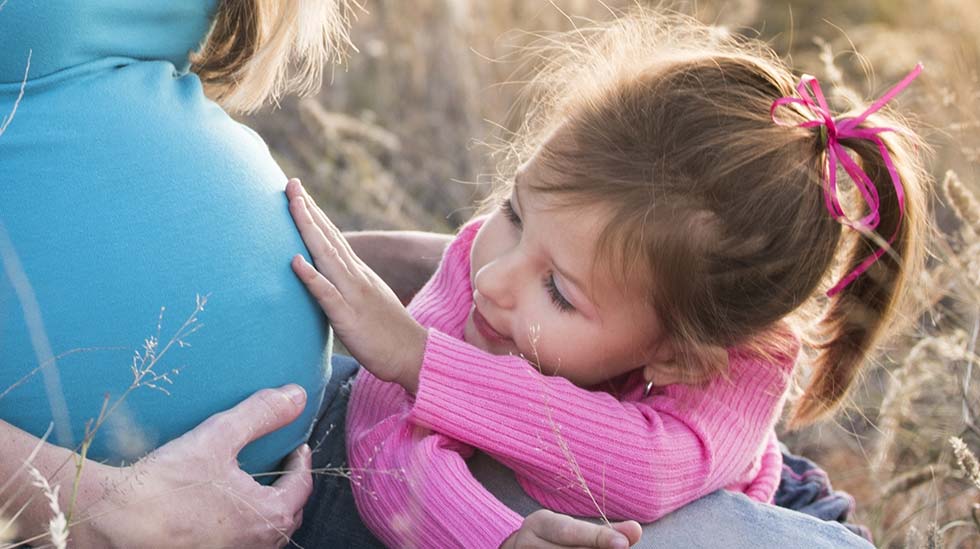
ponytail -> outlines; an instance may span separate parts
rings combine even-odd
[[[286,92],[312,93],[320,88],[324,65],[329,61],[341,62],[344,58],[345,48],[349,44],[348,31],[351,7],[345,0],[221,0],[215,18],[212,30],[200,51],[192,55],[192,70],[199,75],[209,96],[229,110],[248,113],[260,107],[270,98],[274,103]],[[290,72],[290,64],[295,64],[295,70]]]
[[[793,409],[789,425],[794,428],[811,423],[831,413],[845,396],[874,345],[901,314],[908,297],[909,285],[922,267],[927,207],[926,175],[915,154],[917,148],[923,146],[914,135],[893,121],[876,114],[859,127],[888,127],[897,130],[879,134],[898,173],[904,190],[904,213],[883,156],[874,142],[864,139],[841,139],[840,143],[855,153],[861,167],[871,180],[879,195],[880,224],[871,234],[855,234],[844,248],[844,272],[849,273],[858,268],[868,255],[894,234],[894,239],[886,252],[863,273],[834,295],[818,326],[819,341],[814,345],[818,351],[813,366],[811,380]]]

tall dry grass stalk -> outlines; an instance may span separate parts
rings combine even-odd
[[[59,501],[60,486],[50,487],[44,477],[31,463],[34,457],[50,435],[51,429],[43,436],[21,469],[28,472],[34,486],[41,489],[39,493],[46,497],[54,515],[48,525],[48,532],[41,534],[34,532],[27,533],[31,537],[18,540],[22,543],[36,543],[49,535],[55,547],[64,547],[62,540],[67,541],[68,526],[76,523],[76,502],[88,452],[96,436],[102,429],[106,422],[114,418],[130,394],[137,389],[146,388],[169,394],[166,386],[173,383],[172,377],[180,373],[176,367],[165,371],[159,368],[161,361],[175,349],[191,346],[188,339],[201,328],[199,317],[206,307],[208,296],[197,295],[194,309],[172,335],[161,346],[161,334],[165,308],[161,308],[157,320],[156,333],[146,338],[141,349],[135,349],[129,369],[133,377],[129,386],[113,401],[107,394],[97,416],[86,423],[84,439],[75,447],[69,458],[49,472],[52,476],[57,475],[70,463],[74,462],[74,473],[66,511],[62,511]],[[23,485],[12,495],[6,492],[17,479],[20,472],[14,478],[6,479],[0,484],[0,519],[6,516],[10,502],[16,500],[23,489]],[[10,525],[3,531],[12,532],[16,530],[16,520],[33,501],[33,495],[9,518]],[[0,254],[0,259],[9,260],[9,255]],[[7,547],[0,538],[0,548]],[[28,305],[36,308],[36,303]]]
[[[14,543],[18,538],[18,530],[16,522],[14,519],[3,514],[0,514],[0,546]]]
[[[21,102],[24,96],[29,75],[33,51],[31,48],[28,52],[28,56],[25,65],[25,71],[18,95],[13,104],[9,113],[5,115],[0,123],[0,136],[3,135],[12,121]],[[2,8],[3,4],[0,4],[0,8]]]

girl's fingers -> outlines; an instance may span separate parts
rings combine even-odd
[[[344,307],[346,303],[343,296],[333,283],[325,277],[302,256],[297,254],[293,259],[291,264],[294,271],[323,309],[330,317],[341,313],[340,308]]]
[[[642,527],[638,522],[630,520],[632,521],[626,521],[614,523],[611,524],[612,528],[627,538],[630,545],[634,545],[639,542],[642,537],[643,532]]]
[[[318,269],[330,279],[337,282],[339,277],[344,280],[349,279],[352,274],[351,264],[348,256],[330,234],[325,234],[314,221],[305,205],[302,196],[291,201],[289,207],[295,223]]]
[[[298,179],[292,179],[289,184],[294,186],[294,192],[299,196],[303,197],[306,202],[307,208],[312,218],[324,234],[332,235],[334,240],[338,241],[338,246],[347,252],[348,256],[352,258],[357,258],[349,244],[343,236],[341,232],[317,204],[310,194]]]

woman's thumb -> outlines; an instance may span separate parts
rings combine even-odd
[[[287,425],[300,415],[306,405],[306,394],[303,388],[293,383],[276,389],[263,389],[255,393],[231,409],[214,415],[199,426],[196,430],[206,438],[217,438],[222,441],[221,445],[232,450],[235,455],[246,445],[252,441]]]

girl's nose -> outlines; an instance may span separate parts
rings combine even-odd
[[[518,279],[518,269],[515,261],[509,254],[497,258],[488,263],[478,270],[474,278],[474,290],[488,300],[495,306],[502,309],[512,309],[516,303],[515,295],[519,284]]]

